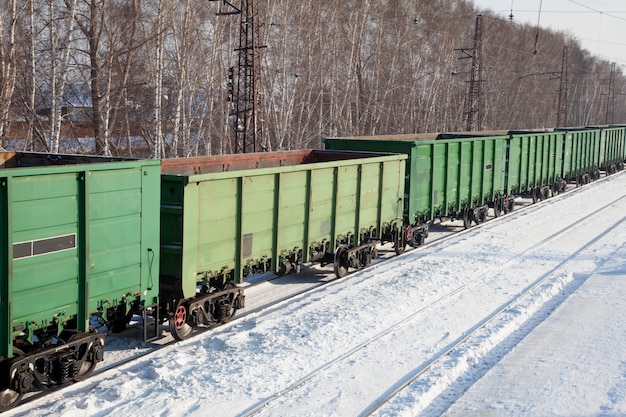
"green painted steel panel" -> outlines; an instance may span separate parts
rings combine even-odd
[[[16,325],[26,323],[35,319],[39,321],[36,325],[50,324],[55,315],[62,316],[76,313],[78,302],[78,252],[75,244],[71,249],[40,255],[31,255],[13,259],[14,283],[18,277],[24,280],[14,287],[12,296],[14,304],[12,322]],[[14,177],[13,182],[15,189],[12,202],[14,213],[12,225],[14,251],[16,244],[27,244],[47,238],[69,234],[78,235],[78,185],[75,173],[62,173],[42,176]],[[49,269],[42,274],[27,275],[23,268],[46,266],[48,258],[62,257],[73,263],[74,269],[70,271]],[[37,199],[38,190],[41,190],[41,197]]]
[[[88,331],[88,315],[99,313],[98,309],[124,304],[128,307],[135,301],[152,304],[158,301],[160,161],[57,155],[51,158],[47,154],[25,153],[0,153],[2,163],[0,171],[0,212],[2,219],[3,247],[1,275],[2,308],[0,312],[4,331],[0,337],[0,356],[10,355],[12,339],[25,330],[28,338],[38,329],[52,326],[59,331],[68,320],[77,320],[78,331]]]
[[[280,256],[285,256],[290,253],[303,250],[306,246],[305,239],[306,223],[302,220],[306,218],[307,210],[307,199],[309,194],[308,179],[309,171],[299,171],[276,174],[274,175],[280,182],[274,185],[280,189],[278,207],[272,220],[278,224],[277,240],[272,245],[276,247],[276,253]],[[274,223],[271,227],[277,227]]]
[[[402,153],[407,155],[405,194],[405,215],[409,223],[431,221],[438,217],[454,216],[464,207],[491,201],[504,194],[505,180],[506,147],[507,135],[489,136],[454,134],[449,134],[450,138],[433,140],[433,135],[396,135],[342,138],[323,138],[327,149]]]
[[[553,185],[562,178],[562,161],[568,149],[563,147],[566,136],[564,132],[512,131],[508,143],[507,194],[530,192],[535,188]]]
[[[331,138],[323,138],[325,148],[331,150],[361,151],[384,152],[402,154],[407,155],[405,170],[406,175],[405,180],[404,212],[409,216],[409,221],[412,223],[414,219],[414,213],[418,212],[417,207],[424,206],[424,199],[428,200],[427,196],[418,194],[417,190],[417,186],[419,178],[417,174],[416,168],[424,163],[423,156],[421,161],[418,163],[418,156],[415,149],[419,139],[407,135],[406,140],[402,140],[403,135],[387,137],[375,137]]]
[[[617,167],[623,163],[626,156],[626,126],[613,125],[611,126],[592,126],[584,128],[568,128],[560,129],[567,133],[567,138],[564,145],[563,176],[568,179],[574,180],[585,174],[589,174],[599,169],[606,170]]]
[[[362,240],[361,232],[373,230],[372,237],[381,237],[384,228],[401,223],[405,155],[342,154],[320,151],[294,151],[290,152],[257,155],[263,168],[238,170],[200,174],[168,173],[168,165],[175,173],[181,161],[164,161],[162,181],[162,272],[166,287],[172,291],[180,284],[184,298],[193,297],[197,285],[213,280],[242,282],[247,273],[266,270],[276,272],[284,259],[308,261],[314,253],[321,251],[332,255],[338,243]],[[318,158],[319,162],[285,163],[280,161],[281,166],[269,167],[264,158],[274,158],[278,155],[294,155],[298,152],[309,152]],[[219,157],[208,157],[196,163],[209,165]],[[233,155],[233,165],[248,155]],[[381,176],[385,178],[385,187],[380,186]]]
[[[624,152],[623,148],[625,137],[625,128],[622,126],[604,126],[600,128],[600,143],[599,168],[607,171],[612,165],[616,165],[624,161]]]
[[[311,171],[309,198],[308,229],[310,234],[309,239],[309,247],[322,247],[327,244],[332,248],[335,244],[333,230],[335,229],[334,214],[335,206],[333,203],[336,183],[335,168],[322,168]],[[303,261],[308,261],[310,253],[306,252],[303,257]]]
[[[626,163],[626,125],[616,125],[612,127],[618,128],[621,132],[617,135],[616,142],[616,159],[622,166],[625,161]]]
[[[1,322],[0,331],[0,357],[10,357],[13,351],[12,344],[13,337],[12,330],[10,325],[12,316],[12,295],[14,284],[14,277],[12,265],[13,252],[11,239],[12,233],[11,228],[12,208],[8,202],[12,200],[12,178],[0,177],[0,232],[3,237],[0,241],[0,318]]]
[[[574,181],[583,174],[588,173],[598,168],[600,161],[601,133],[600,129],[593,128],[587,129],[558,129],[566,135],[563,142],[562,161],[562,178],[569,181]]]

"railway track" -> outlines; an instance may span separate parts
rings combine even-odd
[[[240,312],[230,323],[235,324],[253,314],[255,314],[274,307],[285,301],[305,294],[313,291],[337,279],[332,269],[325,272],[319,269],[312,274],[324,274],[325,281],[317,280],[317,282],[307,285],[304,289],[288,292],[288,294],[273,298],[270,302],[263,303],[259,305],[255,305]],[[111,363],[106,363],[106,354],[110,345],[105,343],[105,363],[98,366],[93,372],[92,377],[120,368],[132,362],[148,356],[177,343],[165,328],[167,328],[167,323],[161,331],[165,342],[158,344],[152,344],[151,348],[135,351],[132,355],[120,360],[117,360]],[[53,387],[45,391],[33,392],[26,395],[16,410],[51,394],[62,390],[73,385],[71,382]],[[255,283],[248,286],[247,290],[264,285],[270,282],[287,278],[275,276]],[[215,329],[215,327],[201,327],[197,329],[192,337],[197,337]],[[425,244],[428,245],[443,239],[451,237],[454,232],[444,233],[445,237],[433,239]],[[141,324],[129,327],[126,332],[141,329]],[[393,258],[387,257],[378,260],[375,265]],[[129,337],[135,340],[140,337],[138,333]],[[341,279],[343,280],[350,280],[350,275]],[[392,248],[387,251],[396,253]],[[118,336],[114,335],[110,337],[114,338]],[[306,275],[306,271],[304,273],[300,275]],[[138,341],[138,344],[143,343]]]
[[[507,275],[506,271],[522,271],[524,265],[540,257],[552,243],[563,238],[576,229],[583,227],[594,229],[600,227],[601,232],[588,242],[584,242],[573,252],[566,255],[499,307],[458,338],[403,377],[393,388],[369,404],[359,415],[364,416],[372,415],[409,386],[427,375],[433,369],[434,365],[448,358],[455,352],[459,352],[489,326],[501,320],[523,300],[534,297],[538,288],[546,285],[552,280],[581,254],[595,246],[602,238],[618,227],[623,227],[626,220],[615,207],[616,203],[626,200],[626,196],[613,200],[594,211],[571,222],[567,227],[556,232],[518,253],[513,257],[490,266],[487,272],[491,274],[487,280],[484,275],[478,276],[449,292],[360,344],[345,352],[268,398],[245,410],[240,416],[271,414],[273,404],[289,402],[289,397],[300,398],[296,391],[313,389],[307,385],[324,386],[326,375],[338,375],[337,369],[357,362],[359,356],[375,356],[376,349],[380,346],[388,347],[394,334],[399,332],[421,320],[431,312],[460,297],[471,288],[487,285],[495,285],[497,281]],[[547,205],[530,206],[529,210],[539,210],[548,209]],[[617,218],[621,219],[606,226],[606,219]],[[431,245],[445,245],[445,239]],[[480,233],[490,226],[488,222]],[[494,228],[498,224],[490,224]],[[604,228],[597,224],[605,224]]]
[[[622,233],[626,233],[626,217],[622,217],[598,234],[591,240],[542,275],[526,289],[476,325],[473,330],[456,341],[448,349],[433,357],[422,367],[411,374],[384,396],[379,398],[368,406],[359,416],[371,416],[399,395],[411,385],[428,376],[437,364],[447,360],[452,356],[459,355],[477,345],[476,340],[480,339],[486,328],[504,324],[519,312],[519,306],[538,296],[538,289],[559,278],[558,274],[579,258],[582,254],[595,249],[603,238],[619,229]],[[550,312],[567,297],[555,293],[556,302],[547,302]],[[559,236],[566,234],[569,230],[565,230],[561,233],[558,233],[543,241],[532,250],[536,250]],[[609,208],[608,205],[584,218],[584,222]],[[444,387],[439,387],[435,392],[429,392],[429,398],[435,397],[444,391]],[[572,284],[568,294],[583,283],[579,281]],[[531,329],[526,327],[523,331],[527,335]],[[615,200],[615,202],[626,199],[623,197]],[[508,351],[515,346],[508,346]],[[493,343],[493,339],[488,342]],[[506,336],[510,335],[507,331]],[[536,326],[536,322],[532,327]],[[498,356],[502,356],[501,352]]]
[[[277,396],[267,400],[251,409],[247,410],[243,415],[254,415],[265,409],[268,405],[284,397],[306,383],[322,374],[324,369],[328,369],[351,357],[376,341],[382,339],[400,327],[416,319],[432,306],[442,304],[447,300],[462,292],[466,288],[479,281],[479,279],[475,279],[443,297],[430,305],[418,311],[412,316],[396,324],[367,342],[338,357],[336,361],[328,364],[313,374],[309,375],[282,391]],[[322,282],[288,296],[282,297],[262,306],[253,308],[238,316],[233,322],[241,321],[252,314],[267,310],[291,298],[299,296],[315,290],[328,282]],[[107,367],[98,367],[93,375],[97,375],[120,367],[133,361],[154,353],[174,343],[173,340],[128,359]],[[579,226],[609,207],[612,204],[608,204],[590,214],[583,219],[573,222],[571,226]],[[543,240],[527,250],[527,252],[540,248],[566,232],[560,231],[549,238]],[[548,207],[550,199],[543,204],[531,206],[522,211],[517,211],[508,216],[520,215],[527,210],[537,210]],[[457,235],[453,234],[452,236],[429,242],[423,248],[429,248],[435,245],[444,246],[448,240]],[[488,222],[481,225],[480,231],[484,232],[496,226],[498,222]],[[35,401],[51,391],[36,394],[26,399],[24,403]],[[353,276],[349,276],[339,281],[329,280],[329,282],[348,282]],[[513,261],[509,260],[500,264],[500,268],[509,265]],[[211,330],[209,327],[198,331],[198,335]],[[372,266],[375,268],[384,264],[384,260]],[[582,189],[572,190],[573,194]],[[468,229],[469,233],[475,229]],[[499,268],[494,265],[493,270]]]

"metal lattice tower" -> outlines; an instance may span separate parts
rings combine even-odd
[[[473,48],[461,48],[457,50],[466,54],[458,59],[472,58],[471,76],[469,83],[468,100],[467,111],[464,113],[467,117],[467,131],[480,131],[482,128],[482,114],[481,110],[482,96],[482,33],[482,15],[476,15],[474,39],[473,44]]]
[[[562,62],[560,74],[559,94],[558,99],[557,118],[556,127],[567,126],[568,121],[567,116],[568,105],[567,107],[568,91],[568,46],[563,46]]]
[[[237,5],[228,0],[221,0],[224,9],[219,11],[217,15],[240,15],[239,36],[239,45],[235,50],[237,54],[237,64],[235,68],[229,69],[229,91],[232,105],[229,114],[234,135],[234,153],[240,153],[257,152],[262,150],[262,136],[260,94],[261,87],[260,78],[260,68],[261,60],[259,51],[262,47],[260,41],[258,14],[254,11],[254,0],[241,0]]]
[[[606,117],[605,124],[614,124],[614,111],[615,93],[614,89],[615,85],[615,80],[616,64],[612,63],[610,72],[610,76],[608,82],[607,106],[606,111]]]

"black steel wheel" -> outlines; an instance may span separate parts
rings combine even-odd
[[[24,393],[16,391],[8,387],[0,390],[0,413],[4,412],[14,407],[20,403],[23,397]],[[14,356],[24,356],[24,352],[16,348],[13,348],[13,352]]]
[[[551,196],[555,196],[559,194],[560,193],[559,186],[558,182],[554,182],[550,187]]]
[[[494,202],[494,208],[493,206],[494,212],[494,217],[496,217],[496,218],[500,216],[504,210],[503,209],[503,202],[502,198],[497,198]]]
[[[226,302],[221,302],[220,307],[220,323],[226,323],[230,321],[234,316],[237,310],[234,297]],[[224,290],[229,290],[234,288],[237,286],[233,283],[230,282],[224,285]]]
[[[463,211],[463,221],[464,227],[465,229],[469,229],[471,227],[472,217],[472,210],[469,208],[464,208]]]
[[[397,227],[394,227],[392,234],[392,238],[394,243],[394,248],[396,255],[400,255],[405,252],[406,242],[406,241],[403,236],[405,232],[404,231],[400,231]],[[408,229],[411,226],[407,226]]]
[[[278,267],[278,269],[276,273],[279,277],[281,277],[291,272],[291,264],[288,260],[284,260]]]
[[[23,394],[19,392],[13,390],[9,388],[5,388],[7,389],[0,390],[0,413],[7,411],[12,408],[19,404],[23,396]]]
[[[91,376],[98,362],[102,361],[104,356],[104,346],[98,344],[90,347],[84,346],[90,350],[87,352],[80,352],[81,356],[84,356],[84,359],[81,364],[76,374],[73,378],[77,382],[86,380],[87,378]],[[91,332],[95,332],[95,329],[91,328],[90,329]],[[69,339],[72,341],[73,337]]]
[[[507,195],[504,200],[504,210],[505,214],[508,213],[513,212],[515,207],[515,201],[513,196],[511,195]]]
[[[186,339],[192,334],[193,328],[188,322],[188,312],[187,307],[184,303],[184,300],[179,301],[175,310],[169,321],[170,325],[170,331],[173,337],[177,340],[181,341]]]
[[[85,380],[91,376],[98,362],[86,358],[82,363],[76,375],[73,377],[74,381],[80,382]]]
[[[487,212],[481,208],[477,210],[479,211],[478,212],[476,216],[475,214],[474,217],[476,224],[480,224],[486,221]]]
[[[539,188],[534,188],[532,191],[532,198],[533,204],[536,204],[540,199],[540,192]]]
[[[348,254],[348,247],[345,245],[341,245],[335,250],[334,263],[334,271],[337,278],[341,278],[346,276],[348,272],[349,265]]]

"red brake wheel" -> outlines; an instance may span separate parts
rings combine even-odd
[[[181,341],[186,339],[190,336],[193,331],[193,329],[191,325],[187,323],[188,318],[187,309],[185,305],[180,301],[175,310],[173,315],[170,320],[170,331],[175,339]]]
[[[412,242],[413,238],[413,230],[411,226],[409,225],[407,225],[404,231],[404,241],[407,242]]]
[[[174,316],[174,324],[176,329],[179,330],[185,325],[186,321],[187,314],[185,306],[179,305],[176,310]]]

